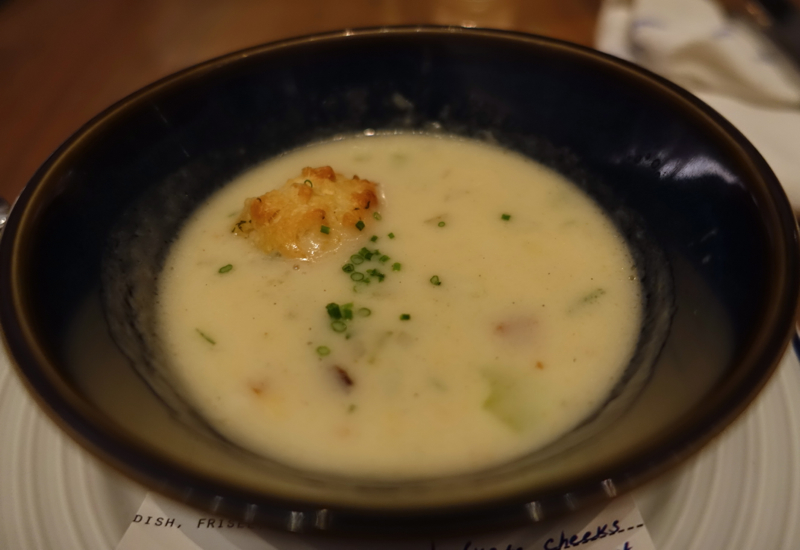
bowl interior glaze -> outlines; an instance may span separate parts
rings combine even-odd
[[[0,313],[7,346],[26,384],[49,414],[79,442],[130,476],[155,489],[196,506],[250,522],[296,530],[363,534],[500,527],[550,516],[629,489],[689,456],[732,421],[762,388],[787,345],[798,298],[797,236],[792,213],[780,186],[762,158],[732,126],[693,96],[640,69],[590,50],[543,38],[493,31],[438,28],[399,28],[337,33],[287,41],[240,52],[188,69],[134,94],[95,118],[58,150],[38,172],[15,205],[0,246]],[[451,133],[501,143],[561,171],[589,190],[628,230],[629,238],[653,245],[666,275],[651,271],[655,321],[667,323],[644,387],[614,422],[571,445],[483,472],[450,478],[401,483],[327,477],[258,458],[181,422],[135,373],[110,336],[101,301],[101,274],[111,235],[135,204],[169,204],[168,213],[147,210],[158,222],[141,264],[154,279],[174,233],[196,205],[238,174],[264,160],[299,146],[370,129]]]

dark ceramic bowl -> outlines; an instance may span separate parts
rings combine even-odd
[[[336,33],[281,42],[226,56],[171,76],[127,98],[89,122],[42,166],[15,205],[0,244],[0,312],[6,345],[28,388],[51,417],[86,448],[144,485],[205,510],[264,525],[306,532],[385,533],[491,528],[537,521],[627,491],[683,460],[726,427],[753,399],[778,363],[791,334],[798,296],[797,234],[790,206],[768,165],[734,127],[693,96],[652,74],[594,51],[543,38],[492,31],[439,28],[398,28]],[[503,466],[468,475],[399,483],[323,476],[253,456],[202,430],[169,399],[169,390],[136,336],[147,331],[148,299],[169,242],[194,206],[236,175],[263,160],[308,143],[369,129],[442,132],[495,141],[561,170],[598,199],[630,239],[647,292],[647,317],[634,364],[601,414],[553,446]]]

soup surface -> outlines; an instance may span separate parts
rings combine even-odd
[[[165,354],[184,394],[218,431],[244,447],[296,467],[345,475],[398,479],[461,473],[499,464],[543,446],[569,431],[604,403],[631,358],[640,329],[641,293],[633,260],[621,235],[592,200],[563,177],[520,155],[484,144],[452,138],[415,135],[385,135],[338,140],[297,150],[259,166],[224,187],[192,216],[173,246],[159,284],[159,321]],[[379,200],[372,223],[337,250],[309,262],[264,252],[231,231],[245,200],[281,186],[305,167],[329,166],[349,178],[357,175],[377,183]]]

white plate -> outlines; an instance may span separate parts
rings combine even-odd
[[[690,463],[638,491],[634,494],[656,547],[660,550],[746,550],[800,549],[800,531],[796,523],[800,491],[800,365],[794,353],[789,352],[772,381],[747,413]],[[65,437],[36,407],[10,369],[6,355],[0,350],[0,548],[19,550],[110,550],[116,546],[145,496],[145,490],[104,466]]]

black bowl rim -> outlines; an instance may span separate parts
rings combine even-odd
[[[0,242],[0,270],[7,276],[0,278],[0,319],[3,340],[15,369],[29,391],[48,416],[82,446],[128,476],[165,495],[210,510],[213,497],[223,494],[244,503],[257,503],[267,509],[273,526],[288,527],[281,519],[295,510],[331,509],[353,520],[342,532],[361,533],[372,520],[380,532],[407,532],[420,522],[429,526],[425,530],[463,528],[468,516],[472,528],[518,523],[520,519],[539,520],[529,503],[563,500],[563,510],[625,492],[651,479],[688,458],[728,426],[747,407],[774,372],[790,340],[798,308],[800,270],[797,229],[794,216],[780,184],[761,155],[734,126],[695,96],[657,75],[631,63],[597,51],[559,40],[511,31],[432,26],[403,26],[343,30],[287,39],[227,54],[171,74],[123,98],[87,122],[54,152],[32,178],[13,207]],[[24,283],[21,273],[25,227],[31,224],[38,206],[47,202],[46,192],[71,156],[129,110],[170,87],[181,85],[249,57],[313,42],[337,41],[385,35],[393,37],[420,34],[431,36],[453,34],[500,39],[550,51],[560,51],[594,64],[621,79],[628,79],[668,98],[720,135],[760,180],[774,210],[772,224],[779,236],[777,257],[773,257],[781,276],[774,286],[775,301],[765,314],[773,322],[761,328],[756,342],[737,363],[752,365],[745,377],[731,381],[724,399],[706,405],[689,428],[687,423],[677,426],[654,445],[609,468],[588,474],[568,486],[554,487],[530,495],[523,491],[502,499],[443,507],[411,509],[369,509],[271,496],[207,478],[116,432],[115,425],[101,416],[63,378],[38,343],[23,307]],[[440,522],[434,529],[423,519],[433,516]]]

